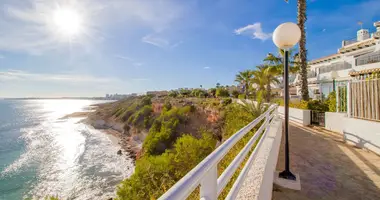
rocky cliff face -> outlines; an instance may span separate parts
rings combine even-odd
[[[162,113],[167,111],[172,108],[182,108],[186,106],[194,109],[194,111],[186,115],[186,119],[180,123],[176,129],[176,138],[183,134],[190,134],[198,138],[201,136],[198,130],[203,129],[208,131],[221,141],[222,114],[215,104],[220,100],[214,100],[213,104],[206,104],[205,99],[191,98],[193,99],[159,98],[147,99],[143,97],[136,97],[120,101],[102,105],[99,106],[96,112],[92,113],[88,118],[88,123],[92,125],[95,128],[104,130],[110,133],[110,129],[114,135],[120,138],[120,144],[125,151],[127,151],[132,158],[137,159],[141,156],[144,141],[148,134],[151,127],[156,119],[163,118]]]

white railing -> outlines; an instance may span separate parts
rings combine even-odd
[[[164,194],[158,200],[177,200],[186,199],[200,184],[200,199],[205,200],[216,200],[223,190],[237,169],[241,164],[254,145],[258,138],[262,135],[260,140],[251,154],[228,194],[227,199],[235,199],[240,189],[249,169],[253,162],[262,143],[263,139],[268,131],[268,128],[274,116],[277,115],[277,105],[272,105],[267,111],[237,132],[228,139],[195,167]],[[257,131],[231,163],[218,178],[217,166],[221,159],[228,153],[231,148],[260,122],[263,122]]]

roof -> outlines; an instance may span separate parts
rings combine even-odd
[[[345,46],[339,49],[339,53],[343,54],[349,52],[364,48],[376,45],[377,40],[373,38],[371,38],[358,42],[348,45]]]
[[[349,72],[350,77],[351,76],[355,76],[364,74],[368,74],[378,72],[380,72],[380,68],[374,68],[372,69],[367,69],[359,71],[355,71]]]
[[[332,60],[340,58],[340,54],[338,53],[334,54],[332,54],[321,58],[310,61],[309,60],[309,64],[315,64],[323,62]]]

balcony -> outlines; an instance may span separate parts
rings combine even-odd
[[[319,68],[319,72],[320,74],[332,72],[330,71],[337,71],[341,70],[350,69],[352,68],[352,65],[350,63],[346,62],[337,62],[339,63],[334,63],[330,65],[323,66]]]
[[[309,71],[307,75],[308,78],[315,78],[317,75],[318,74],[314,71]]]
[[[375,52],[369,55],[365,55],[361,56],[356,59],[356,66],[358,66],[374,63],[380,62],[380,52]]]

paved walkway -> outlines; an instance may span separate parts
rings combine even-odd
[[[362,199],[375,200],[380,200],[380,156],[366,150],[356,148],[343,143],[343,139],[341,135],[329,132],[322,129],[316,130],[315,128],[301,127],[292,125],[289,130],[291,171],[300,174],[301,184],[301,191],[295,191],[274,186],[273,197],[274,200],[301,200],[305,199],[342,200],[358,200]],[[282,143],[280,149],[280,153],[277,168],[278,172],[284,170],[284,148]]]

